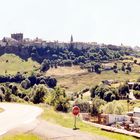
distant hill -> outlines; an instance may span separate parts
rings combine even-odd
[[[60,65],[72,63],[73,64],[88,63],[94,61],[98,62],[101,61],[108,60],[106,61],[120,59],[125,55],[129,55],[135,51],[132,48],[128,47],[111,45],[107,45],[103,44],[101,45],[97,44],[76,42],[69,43],[49,42],[44,42],[38,43],[30,42],[26,43],[22,42],[18,43],[9,43],[5,41],[0,43],[0,55],[2,55],[6,53],[11,53],[17,55],[23,59],[27,60],[29,58],[33,58],[31,59],[35,60],[40,63],[45,59],[49,60],[49,63],[53,65],[55,64]]]

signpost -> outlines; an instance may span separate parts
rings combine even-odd
[[[74,126],[73,130],[76,130],[77,129],[76,124],[76,117],[80,112],[80,108],[78,106],[74,106],[72,110],[72,112],[74,116]]]

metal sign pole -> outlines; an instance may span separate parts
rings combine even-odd
[[[74,126],[73,130],[76,130],[76,115],[74,118]]]

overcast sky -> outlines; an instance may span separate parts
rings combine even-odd
[[[23,32],[25,38],[33,38],[37,37],[42,38],[46,40],[50,40],[69,41],[70,39],[70,35],[72,34],[74,38],[74,41],[81,41],[92,42],[105,43],[110,44],[108,43],[116,44],[120,45],[122,43],[125,45],[133,45],[131,46],[140,45],[140,0],[0,0],[0,39],[4,36],[10,36],[11,33]]]

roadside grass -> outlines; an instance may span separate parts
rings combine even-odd
[[[140,107],[140,100],[130,100],[129,106],[129,110],[128,109],[128,105],[127,100],[120,100],[116,101],[118,105],[119,104],[120,104],[124,106],[124,110],[125,112],[124,112],[126,115],[126,112],[130,111],[133,111],[135,107]]]
[[[7,135],[0,138],[0,140],[41,140],[41,138],[33,134],[17,134],[15,135]]]
[[[2,75],[9,74],[14,75],[18,72],[26,72],[30,73],[34,70],[35,70],[34,66],[39,67],[39,64],[35,61],[34,61],[30,58],[26,61],[17,56],[13,54],[5,54],[1,56],[0,57],[0,74]],[[8,73],[5,73],[6,72]]]
[[[58,124],[64,127],[71,128],[72,130],[73,126],[74,118],[72,114],[70,113],[62,113],[54,111],[54,109],[52,108],[46,108],[42,107],[44,108],[44,112],[41,117],[42,118],[50,122]],[[136,138],[129,136],[121,134],[120,134],[109,132],[102,130],[99,128],[94,127],[88,124],[82,122],[78,116],[77,121],[77,127],[80,128],[81,131],[87,132],[92,134],[95,135],[95,134],[103,136],[109,138],[111,140],[137,140]]]
[[[0,108],[0,113],[4,111],[4,109]]]

